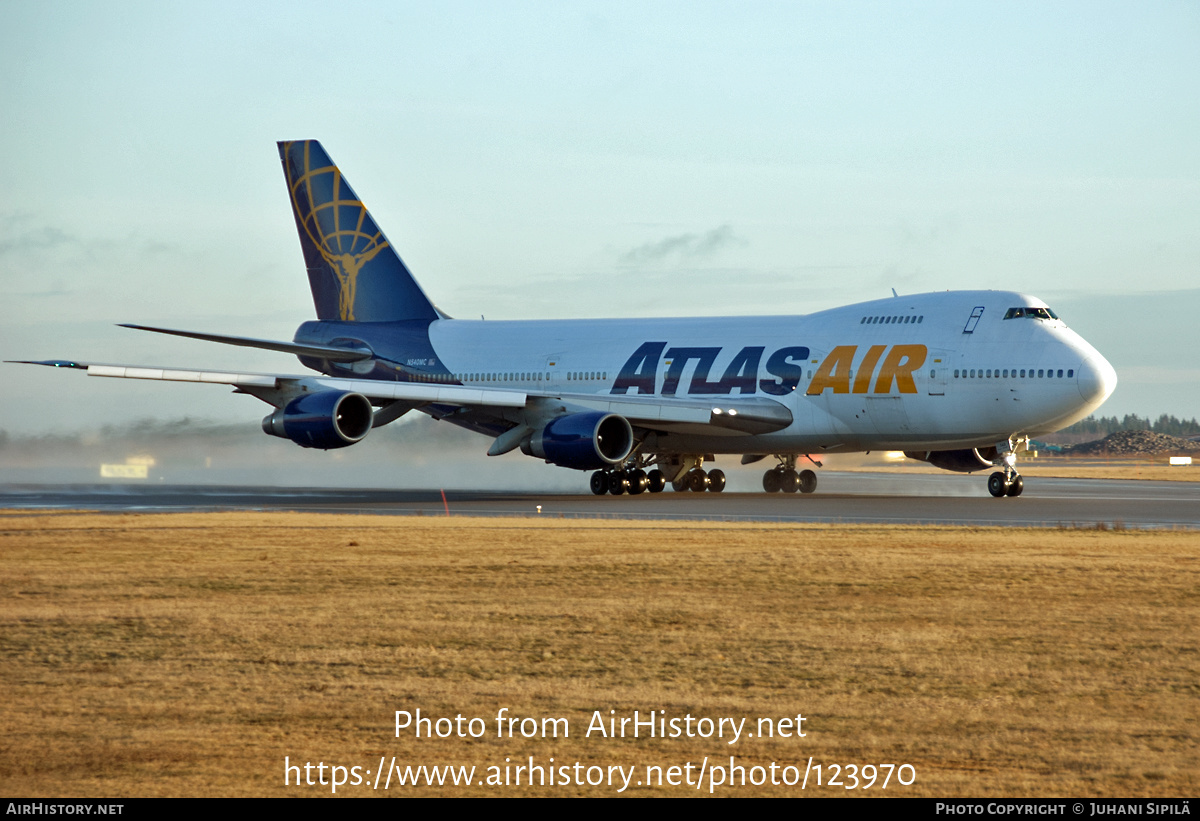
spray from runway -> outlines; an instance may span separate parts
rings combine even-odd
[[[264,435],[257,424],[218,424],[203,419],[147,420],[90,431],[0,438],[0,484],[139,484],[281,487],[433,489],[589,493],[589,472],[556,467],[514,451],[500,457],[487,457],[488,438],[416,413],[401,420],[374,430],[361,442],[347,448],[326,451],[302,448],[289,441]],[[837,478],[835,472],[879,471],[896,473],[894,491],[911,492],[908,474],[931,472],[929,466],[882,452],[867,454],[822,454],[818,470],[823,492],[859,485],[852,474]],[[719,455],[716,462],[705,462],[706,470],[717,466],[728,476],[727,492],[762,492],[762,474],[776,463],[772,456],[743,467],[737,455]],[[933,492],[939,495],[974,494],[972,482],[936,483]]]

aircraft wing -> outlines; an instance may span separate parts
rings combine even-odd
[[[91,376],[231,385],[280,407],[296,395],[322,390],[345,391],[362,394],[369,399],[387,402],[398,400],[416,405],[431,404],[517,408],[524,407],[527,401],[527,393],[510,390],[375,380],[347,379],[314,375],[284,375],[134,366],[78,362],[70,360],[47,360],[43,361],[22,361],[21,364],[35,364],[84,370]]]
[[[561,401],[573,411],[594,410],[621,415],[634,424],[660,430],[713,430],[735,434],[755,434],[781,430],[792,423],[792,412],[781,402],[758,397],[699,399],[681,399],[656,396],[628,396],[548,391],[524,391],[499,388],[342,378],[317,375],[287,375],[137,366],[80,362],[72,360],[21,361],[21,363],[84,370],[89,376],[230,385],[241,392],[251,394],[279,408],[301,394],[325,391],[339,391],[359,393],[379,405],[400,402],[410,407],[434,405],[506,409],[523,408],[532,402]]]

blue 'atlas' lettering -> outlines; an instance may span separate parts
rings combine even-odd
[[[712,393],[729,395],[736,388],[740,394],[755,394],[758,370],[764,347],[760,346],[749,346],[744,348],[732,359],[719,383],[713,387]],[[697,393],[695,379],[688,393]]]
[[[766,367],[767,371],[778,379],[762,379],[759,384],[762,390],[766,393],[778,396],[783,396],[795,390],[803,375],[803,367],[810,354],[808,347],[797,346],[783,348],[774,352],[768,360]]]
[[[717,347],[690,347],[688,348],[673,348],[667,351],[665,356],[671,360],[666,374],[662,390],[662,395],[675,395],[684,370],[689,361],[695,359],[697,363],[688,393],[712,393],[719,385],[706,382],[712,365],[722,348]]]
[[[637,393],[653,395],[655,391],[658,362],[667,343],[663,342],[644,342],[623,366],[612,387],[611,394],[626,394],[629,388],[637,388]]]
[[[667,368],[661,392],[665,396],[675,396],[689,362],[696,362],[687,391],[687,395],[728,395],[736,391],[740,394],[753,394],[758,390],[777,396],[784,396],[795,390],[803,376],[804,366],[810,354],[809,348],[802,346],[785,347],[770,354],[765,367],[771,378],[757,379],[765,346],[746,346],[734,355],[718,381],[709,381],[709,375],[716,360],[722,352],[722,347],[679,347],[666,350]],[[659,360],[664,357],[667,342],[644,342],[622,366],[610,392],[616,395],[627,394],[630,388],[635,388],[637,394],[655,395]]]

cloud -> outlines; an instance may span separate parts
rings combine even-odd
[[[654,263],[662,262],[672,258],[679,260],[693,260],[711,257],[728,247],[745,247],[749,242],[737,236],[730,225],[726,224],[701,234],[690,233],[667,237],[658,241],[645,244],[621,254],[620,261],[625,264]]]
[[[15,254],[31,252],[39,252],[80,245],[79,239],[57,228],[50,226],[43,226],[0,239],[0,257]]]

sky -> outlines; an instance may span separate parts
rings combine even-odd
[[[0,359],[73,358],[100,362],[300,372],[294,357],[115,328],[120,321],[287,340],[314,313],[274,142],[319,138],[434,301],[450,315],[493,319],[803,313],[888,295],[952,289],[1012,289],[1041,297],[1115,365],[1121,383],[1101,414],[1200,416],[1200,34],[1200,5],[1193,2],[618,3],[124,3],[0,1],[0,146]],[[186,416],[257,425],[267,406],[216,387],[107,380],[29,366],[1,365],[0,429],[23,435]]]

